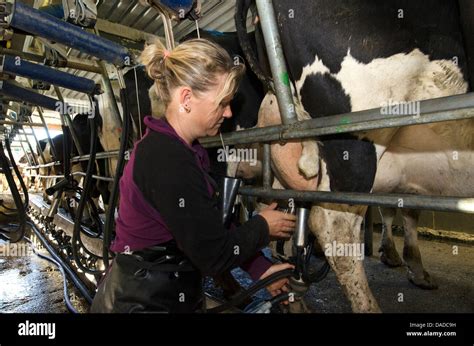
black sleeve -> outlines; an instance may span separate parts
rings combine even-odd
[[[169,229],[181,249],[204,275],[213,275],[238,266],[251,257],[260,249],[268,244],[269,240],[268,224],[262,216],[256,216],[240,227],[231,231],[225,229],[221,223],[220,213],[214,207],[212,200],[209,196],[204,175],[198,166],[194,154],[181,143],[164,135],[155,134],[143,140],[136,148],[134,168],[134,181],[148,202],[161,214]]]

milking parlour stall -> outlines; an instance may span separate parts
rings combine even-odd
[[[210,331],[226,330],[231,343],[286,344],[415,344],[474,345],[474,93],[474,1],[463,0],[0,0],[0,345],[28,343],[57,344],[227,343]],[[198,158],[199,178],[206,186],[206,208],[190,198],[173,198],[169,191],[182,190],[167,162],[184,162],[177,150],[146,158],[146,168],[135,158],[156,129],[185,145],[182,128],[171,119],[172,94],[191,89],[194,100],[200,100],[206,89],[194,89],[191,78],[179,78],[177,65],[198,72],[198,65],[219,64],[198,50],[190,52],[191,65],[180,53],[180,46],[211,44],[229,59],[229,69],[241,71],[232,94],[218,105],[223,109],[215,131],[185,146]],[[282,237],[273,236],[274,225],[263,216],[269,213],[297,221]],[[208,116],[181,103],[179,117]],[[188,232],[166,213],[171,208],[179,210],[176,219],[191,220]],[[252,253],[244,237],[258,239],[259,253]],[[147,56],[151,46],[162,47],[163,56]],[[264,232],[257,237],[250,226],[261,222]],[[209,257],[215,271],[203,266],[199,259]],[[120,230],[127,228],[135,238],[124,238]],[[166,200],[162,205],[149,198],[149,194]],[[202,225],[215,225],[220,232],[214,233]],[[219,237],[226,238],[221,247],[213,247]],[[189,309],[192,299],[199,301],[199,308]],[[203,83],[215,77],[200,73]],[[141,181],[145,174],[152,176],[151,183]],[[157,234],[170,235],[164,242]],[[198,276],[197,286],[189,275]]]

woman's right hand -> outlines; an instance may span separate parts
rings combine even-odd
[[[259,214],[265,219],[268,225],[269,230],[270,240],[274,240],[283,239],[288,240],[291,236],[295,229],[296,223],[296,216],[292,214],[286,213],[280,211],[274,210],[277,206],[275,202],[270,205],[262,210]]]

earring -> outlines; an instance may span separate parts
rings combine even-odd
[[[180,104],[178,111],[181,113],[183,113],[185,110],[183,104]]]
[[[190,113],[191,109],[188,105],[185,105],[184,108],[187,113]]]

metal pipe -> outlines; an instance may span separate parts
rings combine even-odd
[[[30,165],[33,163],[27,153],[27,152],[24,147],[23,142],[24,141],[20,141],[20,145],[25,156],[26,156],[27,160]]]
[[[297,223],[295,233],[295,238],[294,242],[296,247],[303,248],[306,244],[307,222],[309,214],[309,210],[308,208],[300,207],[297,211]]]
[[[281,115],[282,123],[286,125],[296,122],[297,118],[291,92],[289,76],[287,71],[282,47],[272,1],[270,0],[256,0],[256,3],[263,34],[270,66],[272,73],[275,90]]]
[[[385,207],[441,211],[446,211],[470,213],[474,213],[474,198],[435,196],[423,196],[403,194],[372,194],[366,193],[344,192],[303,191],[293,190],[281,190],[247,187],[242,187],[238,190],[240,194],[272,199],[279,199],[288,200],[290,197],[296,201],[308,202],[368,205],[377,205]]]
[[[18,86],[9,81],[1,80],[0,83],[0,94],[6,95],[15,99],[21,100],[31,104],[39,106],[55,111],[58,105],[58,100],[35,92],[29,89]]]
[[[98,61],[98,64],[102,78],[102,83],[104,91],[107,96],[115,121],[115,126],[119,128],[122,127],[122,121],[117,103],[111,82],[109,78],[105,62],[103,61]],[[95,31],[96,35],[99,35],[99,32],[96,28]]]
[[[92,59],[90,64],[85,63],[84,61],[90,61],[86,59],[79,61],[73,58],[68,58],[68,60],[61,61],[58,65],[52,66],[59,68],[70,68],[90,72],[96,73],[100,73],[100,70],[95,64],[94,65]],[[0,47],[0,54],[4,54],[9,55],[15,57],[19,57],[22,59],[36,62],[41,63],[45,63],[45,57],[43,56],[17,50],[2,48],[4,47]]]
[[[34,131],[33,127],[29,125],[29,126],[31,130],[31,134],[32,134],[34,138],[38,149],[36,150],[39,151],[40,155],[42,159],[42,162],[46,162],[43,151],[41,149],[40,143]],[[31,115],[29,115],[27,119],[30,121],[28,122],[32,122]],[[36,153],[32,154],[35,155]]]
[[[31,79],[46,82],[58,86],[88,94],[98,94],[100,90],[94,81],[88,78],[80,77],[49,67],[39,64],[29,62],[25,60],[18,60],[13,57],[5,55],[0,55],[0,71],[15,76],[20,76]]]
[[[66,120],[66,123],[69,128],[70,133],[75,146],[79,154],[79,155],[83,155],[84,153],[81,147],[79,139],[75,130],[73,124],[72,120],[68,112],[62,112],[65,114],[62,114]],[[54,89],[60,101],[63,105],[64,106],[65,102],[61,92],[59,88],[55,84]],[[66,107],[63,107],[63,111],[66,108]]]
[[[466,105],[460,109],[452,109],[430,110],[426,112],[420,112],[420,116],[416,115],[394,115],[389,117],[380,113],[380,108],[334,116],[331,116],[297,122],[290,125],[280,125],[257,128],[225,134],[222,137],[227,145],[245,144],[259,142],[281,141],[295,139],[302,139],[331,134],[370,130],[391,127],[396,127],[462,119],[474,117],[474,93],[469,93],[469,100],[472,105]],[[200,139],[200,143],[206,148],[213,147],[218,147],[222,144],[219,136]],[[364,119],[369,115],[375,115],[377,112],[379,115],[370,120],[364,120],[360,121],[357,119],[360,114]]]
[[[49,130],[45,121],[42,109],[41,107],[37,107],[37,110],[43,126],[45,130],[47,137],[48,142],[52,151],[52,154],[55,159],[57,159],[57,152],[50,135]],[[40,146],[37,150],[41,150]]]
[[[107,61],[115,65],[120,66],[130,65],[130,55],[127,49],[116,43],[90,33],[77,26],[66,22],[51,15],[24,4],[18,1],[14,1],[11,13],[4,13],[0,21],[12,27],[50,40],[76,49],[80,51]]]
[[[28,137],[24,131],[23,127],[20,127],[20,129],[23,133],[24,138],[25,138],[28,145],[30,151],[33,156],[33,161],[35,164],[39,164],[39,163],[35,154],[34,153],[33,149],[29,140]],[[28,158],[28,155],[27,156]]]
[[[36,127],[43,127],[43,124],[39,123],[32,123],[24,122],[12,121],[0,120],[0,125],[30,125]]]
[[[270,188],[271,186],[272,177],[271,164],[271,149],[270,144],[264,142],[263,147],[263,162],[262,166],[263,170],[263,187],[266,188]]]
[[[96,153],[96,160],[101,159],[106,159],[118,156],[118,151],[110,151],[106,152]],[[36,166],[24,167],[27,169],[33,169],[50,167],[53,166],[62,164],[58,161],[59,162],[53,162],[45,164],[37,165]],[[88,155],[76,156],[71,158],[71,163],[84,161],[88,161],[90,157],[89,153]]]

